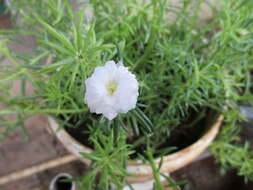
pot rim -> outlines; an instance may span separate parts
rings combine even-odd
[[[212,142],[216,136],[218,132],[224,117],[223,115],[219,115],[217,119],[212,126],[208,129],[206,133],[195,142],[187,147],[176,152],[165,156],[162,158],[158,158],[154,160],[158,167],[161,160],[163,158],[163,163],[160,169],[161,173],[170,173],[182,168],[190,163],[195,159],[202,153],[203,153]],[[58,123],[52,117],[48,116],[48,123],[51,130],[68,151],[78,157],[78,159],[86,164],[90,165],[91,161],[83,157],[79,154],[80,152],[91,153],[93,150],[90,148],[85,146],[72,137],[71,135],[67,133],[65,129],[60,127]],[[135,160],[129,160],[128,162],[127,171],[134,175],[127,177],[127,181],[132,182],[137,182],[144,181],[148,180],[152,178],[152,168],[147,164],[141,162],[143,161]]]

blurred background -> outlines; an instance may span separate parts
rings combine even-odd
[[[69,153],[64,148],[46,128],[47,122],[46,118],[42,115],[37,115],[27,121],[27,125],[28,127],[26,135],[22,135],[22,131],[18,131],[8,136],[4,141],[0,143],[0,190],[45,190],[49,188],[49,184],[56,175],[60,173],[68,173],[73,176],[77,177],[85,173],[86,166],[79,161],[68,157]],[[186,179],[189,182],[182,188],[186,190],[190,189],[197,190],[229,190],[233,189],[244,190],[249,190],[253,189],[253,184],[245,184],[243,178],[238,177],[233,170],[223,173],[216,164],[212,155],[207,150],[200,158],[190,165],[172,174],[172,177],[176,180],[182,180]],[[6,6],[3,0],[0,0],[0,29],[8,29],[12,26],[10,17],[11,13],[7,11]],[[21,45],[16,44],[12,44],[12,50],[21,53],[31,51],[36,44],[33,38],[26,37],[26,43]],[[243,123],[244,128],[241,135],[244,140],[253,141],[253,125],[250,123]],[[22,178],[19,176],[23,176],[26,171],[32,172],[31,173]],[[206,11],[204,16],[210,16],[210,12]],[[19,36],[19,38],[24,38],[24,36]],[[71,159],[64,160],[64,158],[69,158]],[[19,84],[17,82],[17,89]]]

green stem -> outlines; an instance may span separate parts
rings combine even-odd
[[[41,113],[48,114],[63,114],[72,113],[70,114],[79,113],[85,112],[88,110],[86,109],[65,109],[61,110],[53,109],[41,109],[39,110],[24,110],[23,113],[32,114],[37,114]],[[19,113],[15,110],[1,110],[0,113],[0,115],[16,114]]]

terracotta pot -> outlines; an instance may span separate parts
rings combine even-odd
[[[187,165],[197,158],[201,153],[203,153],[212,142],[216,136],[223,120],[223,116],[221,114],[214,123],[204,135],[197,141],[193,144],[177,152],[168,155],[163,157],[163,163],[161,169],[162,173],[168,174],[177,170]],[[58,139],[65,147],[68,151],[77,156],[79,160],[86,164],[90,165],[90,160],[84,158],[80,156],[79,152],[84,152],[89,153],[93,151],[92,149],[85,146],[81,144],[71,136],[63,129],[60,129],[58,124],[55,120],[48,116],[49,126],[52,131]],[[152,174],[152,170],[150,166],[141,162],[137,160],[129,160],[127,168],[127,171],[133,175],[127,178],[128,183],[141,183],[150,180],[153,178]],[[160,163],[160,157],[156,161],[157,165]]]

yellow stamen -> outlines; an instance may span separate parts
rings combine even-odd
[[[106,88],[109,96],[112,96],[115,92],[117,88],[118,85],[116,81],[114,80],[110,80],[108,83],[107,81]]]

